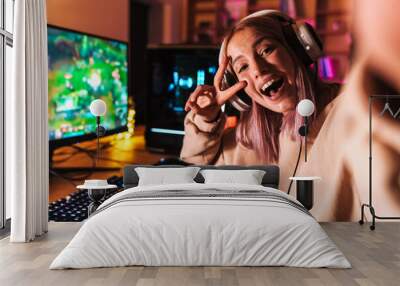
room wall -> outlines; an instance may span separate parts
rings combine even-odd
[[[51,24],[98,35],[124,41],[128,41],[128,31],[129,19],[128,0],[58,0],[47,0],[47,13],[48,23]]]
[[[149,14],[149,43],[154,44],[162,43],[165,44],[182,43],[186,42],[187,26],[187,10],[188,0],[143,0],[139,2],[147,3],[150,7]]]
[[[128,15],[129,0],[47,0],[47,11],[48,23],[80,31],[99,35],[124,41],[128,41],[129,25],[129,13]],[[141,2],[149,5],[149,43],[154,44],[165,43],[163,44],[181,43],[186,41],[186,9],[188,0],[142,0],[136,2]]]

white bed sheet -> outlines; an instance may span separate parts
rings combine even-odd
[[[50,269],[105,267],[136,265],[155,266],[278,266],[351,268],[350,264],[313,217],[289,205],[255,198],[195,198],[147,199],[120,202],[113,205],[116,200],[131,193],[158,190],[203,190],[208,187],[220,190],[260,190],[295,200],[279,190],[260,186],[231,184],[192,184],[135,187],[124,191],[112,197],[101,205],[99,209],[110,206],[87,220],[72,240],[50,265]]]

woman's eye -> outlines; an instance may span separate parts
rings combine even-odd
[[[246,69],[247,68],[247,64],[243,64],[245,65],[241,65],[238,70],[238,73],[240,73]]]
[[[274,49],[274,48],[270,46],[271,47],[268,47],[262,50],[260,54],[261,56],[265,56],[271,53]]]

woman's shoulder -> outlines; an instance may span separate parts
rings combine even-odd
[[[329,111],[335,108],[336,108],[336,106],[340,105],[343,100],[344,97],[342,92],[339,93],[333,98],[332,99],[326,106],[325,109],[327,109]]]
[[[321,114],[326,116],[333,109],[343,100],[342,89],[342,85],[338,83],[324,83],[324,87],[321,91],[321,93],[318,98],[321,99],[318,101],[320,101],[317,108],[319,109]]]
[[[325,87],[325,92],[319,95],[320,102],[317,106],[317,113],[312,125],[311,131],[315,136],[320,135],[321,131],[332,126],[331,122],[335,116],[342,100],[344,96],[340,92],[341,85],[337,84],[329,84],[329,86]]]
[[[334,102],[339,97],[341,88],[342,88],[342,85],[338,83],[323,83],[321,87],[318,90],[318,94],[317,98],[318,98],[317,102],[317,106],[321,109],[323,109],[330,104]]]

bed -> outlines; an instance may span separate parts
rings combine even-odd
[[[145,186],[138,186],[139,177],[135,170],[140,165],[133,165],[124,167],[124,185],[126,189],[104,202],[98,209],[84,224],[72,240],[50,265],[50,269],[109,267],[137,265],[152,266],[276,266],[350,268],[350,264],[343,254],[331,240],[310,213],[296,200],[277,189],[279,181],[279,168],[275,166],[251,166],[247,167],[229,166],[200,166],[202,170],[209,169],[227,169],[234,170],[257,169],[265,171],[260,185],[229,183],[205,183],[200,172],[195,178],[196,183],[168,184]],[[179,166],[161,166],[167,168]]]

